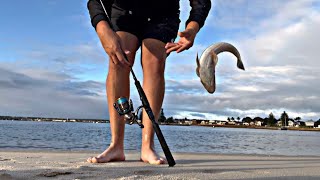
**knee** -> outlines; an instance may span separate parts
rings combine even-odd
[[[121,73],[122,74],[129,74],[130,72],[130,68],[126,66],[118,64],[115,64],[111,62],[110,64],[109,62],[109,69],[108,74],[116,74],[116,75]]]
[[[164,58],[152,57],[148,57],[150,58],[146,58],[146,59],[143,63],[143,70],[145,75],[153,77],[162,77],[164,76],[165,66],[165,56]]]
[[[142,50],[142,63],[144,74],[148,76],[157,77],[161,77],[164,75],[165,65],[165,61],[167,56],[164,48],[165,44],[162,42],[158,40],[154,39],[146,39],[143,41]]]
[[[130,72],[130,67],[126,65],[124,65],[120,63],[115,64],[110,58],[109,63],[109,73],[116,73],[116,74],[120,73],[124,73],[129,74]],[[132,64],[133,64],[132,60],[131,63]]]

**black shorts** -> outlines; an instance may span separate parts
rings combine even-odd
[[[113,27],[115,31],[124,31],[130,33],[134,35],[138,38],[140,45],[143,40],[147,38],[151,38],[159,40],[165,43],[170,42],[174,42],[175,38],[176,38],[180,23],[179,14],[163,16],[158,15],[156,16],[152,16],[142,15],[137,12],[131,12],[133,11],[123,9],[115,5],[112,6],[111,20]]]

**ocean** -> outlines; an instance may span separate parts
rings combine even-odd
[[[160,126],[171,152],[211,153],[222,154],[280,155],[297,156],[320,156],[320,132],[304,131],[289,131],[241,128],[218,128],[195,126],[170,126],[165,125]],[[78,151],[102,151],[110,144],[110,124],[106,123],[73,123],[51,122],[12,121],[0,120],[0,149],[11,150],[9,149],[23,150],[55,150]],[[125,151],[139,151],[141,144],[141,130],[138,125],[126,125],[125,136]],[[156,149],[160,152],[162,152],[161,146],[156,138]]]

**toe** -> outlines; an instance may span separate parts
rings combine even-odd
[[[98,159],[95,157],[91,157],[87,159],[87,162],[92,163],[98,163]]]
[[[152,160],[154,161],[149,161],[150,164],[155,165],[160,165],[161,164],[161,160]]]
[[[89,157],[87,160],[87,162],[92,163],[92,157]]]

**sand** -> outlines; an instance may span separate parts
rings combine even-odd
[[[320,157],[312,157],[308,156],[302,157],[273,156],[257,155],[230,155],[208,154],[186,153],[173,153],[174,158],[176,159],[177,165],[173,167],[169,167],[166,165],[150,165],[139,161],[139,152],[126,152],[126,162],[115,162],[100,164],[91,164],[86,162],[87,157],[97,154],[99,152],[89,152],[35,151],[18,151],[0,150],[0,180],[21,179],[124,179],[156,179],[154,180],[168,179],[262,179],[320,179]]]

